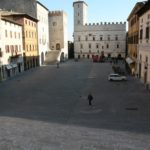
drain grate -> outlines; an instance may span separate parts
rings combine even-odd
[[[125,108],[126,110],[130,110],[137,111],[139,109],[136,107],[131,107],[129,108]]]

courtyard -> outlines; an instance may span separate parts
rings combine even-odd
[[[44,66],[25,72],[22,74],[0,84],[0,149],[3,150],[146,150],[150,149],[150,145],[149,141],[150,137],[150,93],[139,80],[133,77],[129,76],[127,82],[111,82],[107,80],[108,74],[112,73],[112,64],[108,63],[93,63],[89,60],[79,60],[77,63],[70,59],[69,62],[61,63],[59,68],[55,65]],[[94,98],[92,107],[88,105],[87,96],[91,92]]]

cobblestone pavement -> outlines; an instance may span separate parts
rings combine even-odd
[[[107,63],[93,63],[87,60],[75,62],[71,60],[60,65],[59,69],[55,65],[45,66],[28,71],[14,78],[0,84],[0,150],[149,150],[150,148],[150,92],[146,90],[144,86],[140,83],[138,79],[128,76],[128,81],[124,82],[109,82],[107,79],[108,74],[112,72],[111,64]],[[87,96],[90,91],[93,94],[94,98],[92,107],[88,106]]]

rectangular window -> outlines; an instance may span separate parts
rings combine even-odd
[[[96,44],[96,48],[99,48],[99,46],[100,45]]]
[[[18,45],[15,45],[15,52],[18,52]]]
[[[117,48],[119,48],[119,44],[117,44]]]
[[[95,41],[95,37],[93,37],[93,41]]]
[[[86,35],[85,40],[88,41],[88,37]]]
[[[7,44],[5,47],[5,52],[8,53],[9,53],[9,46]]]
[[[89,48],[91,48],[91,44],[89,44]]]
[[[104,40],[103,39],[102,35],[100,38],[100,41]]]
[[[109,44],[108,43],[106,47],[109,48]]]
[[[54,27],[55,26],[58,24],[55,22],[52,23]]]
[[[0,47],[0,57],[2,57],[2,52]]]
[[[146,27],[146,39],[149,39],[149,27]]]
[[[116,35],[115,40],[118,41],[118,36],[117,37]]]
[[[140,39],[143,39],[143,29],[140,29]]]
[[[79,35],[78,37],[78,41],[80,41],[81,40]]]
[[[11,45],[11,53],[14,53],[14,47],[15,46]]]
[[[12,38],[12,31],[10,31],[10,38]]]
[[[80,43],[80,49],[84,48],[83,47],[82,43],[81,45]]]
[[[20,33],[18,33],[18,37],[20,40]]]
[[[16,39],[16,32],[14,32],[14,36]]]
[[[8,37],[7,30],[5,30],[5,37]]]

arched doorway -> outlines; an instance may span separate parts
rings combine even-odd
[[[41,65],[45,64],[44,63],[44,53],[42,51],[41,56]]]
[[[56,45],[56,50],[60,50],[60,44],[58,42]]]

